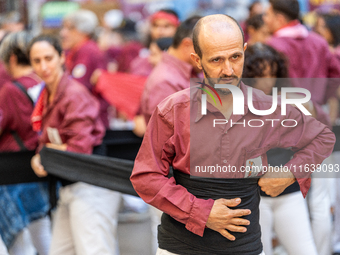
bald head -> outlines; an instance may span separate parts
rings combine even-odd
[[[238,23],[235,19],[227,15],[223,14],[215,14],[217,15],[212,15],[206,16],[200,19],[196,24],[193,31],[193,41],[194,49],[197,54],[201,59],[202,57],[202,52],[199,43],[200,33],[202,33],[209,32],[209,33],[218,35],[219,33],[223,33],[227,31],[234,31],[235,33],[235,30],[239,32],[238,34],[243,37],[242,38],[243,43],[244,45],[244,34],[242,29]]]

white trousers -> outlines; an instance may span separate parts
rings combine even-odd
[[[339,253],[340,251],[340,176],[338,176],[336,180],[336,201],[334,210],[334,238],[333,251]]]
[[[33,246],[39,255],[48,255],[51,239],[51,224],[50,219],[47,215],[46,217],[36,220],[32,222],[27,227],[27,228],[20,232],[16,238],[12,246],[9,251],[9,255],[32,255]],[[24,235],[26,230],[27,236]]]
[[[321,255],[327,255],[331,254],[332,238],[332,227],[331,204],[331,200],[328,188],[329,184],[329,178],[322,178],[318,177],[318,173],[312,173],[312,178],[311,189],[307,197],[309,209],[312,228],[313,235],[318,254]]]
[[[120,205],[121,193],[80,182],[74,184],[66,186],[60,189],[60,196],[55,214],[53,220],[53,230],[51,247],[50,251],[50,255],[113,255],[119,254],[117,238],[117,231],[118,213]]]
[[[0,238],[0,255],[8,255],[8,252],[6,247],[1,237]]]
[[[264,251],[268,255],[273,255],[272,239],[274,230],[280,242],[290,255],[318,255],[317,250],[313,238],[306,201],[305,200],[300,192],[296,192],[274,198],[270,197],[261,197],[260,206],[260,221]]]
[[[340,253],[340,173],[338,172],[334,172],[333,174],[333,178],[328,180],[328,182],[333,181],[332,185],[328,185],[333,188],[333,193],[331,193],[331,198],[334,198],[334,201],[332,201],[334,206],[334,227],[333,242],[334,240],[333,247],[333,252],[335,252]],[[340,151],[334,151],[328,159],[327,163],[331,164],[335,167],[340,165]]]
[[[179,255],[177,254],[176,254],[169,252],[166,250],[158,248],[156,254],[157,255]],[[258,255],[265,255],[265,253],[263,252],[260,254]]]

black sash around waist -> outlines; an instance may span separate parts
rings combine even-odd
[[[287,149],[281,148],[273,148],[275,149],[271,149],[265,154],[267,154],[268,164],[272,166],[283,166],[293,157],[294,153],[293,151]],[[297,181],[296,181],[285,189],[279,196],[280,196],[300,191],[300,187]],[[261,190],[260,192],[260,196],[271,197]]]
[[[230,199],[238,197],[242,199],[241,204],[232,209],[250,209],[252,213],[244,218],[249,220],[250,224],[247,228],[247,232],[241,233],[228,231],[237,239],[234,241],[230,241],[217,232],[208,228],[205,229],[203,238],[187,230],[184,224],[177,221],[168,215],[163,213],[161,220],[161,224],[158,228],[158,235],[159,247],[173,253],[184,255],[210,255],[214,254],[219,255],[257,255],[262,252],[261,233],[259,222],[259,203],[260,201],[259,188],[257,184],[258,178],[228,179],[200,178],[191,176],[178,171],[174,170],[174,175],[177,184],[184,186],[187,190],[198,198],[205,199],[211,198],[215,200],[221,198]]]
[[[6,185],[23,183],[34,182],[39,182],[46,181],[48,178],[41,178],[37,176],[34,172],[31,167],[31,158],[35,155],[35,151],[20,151],[16,152],[0,152],[0,166],[1,172],[0,185]]]

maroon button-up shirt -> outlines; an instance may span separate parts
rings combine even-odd
[[[146,82],[145,86],[141,100],[141,110],[147,124],[151,116],[157,105],[163,100],[170,95],[181,90],[185,89],[190,87],[190,78],[198,77],[193,75],[193,66],[179,59],[164,52],[162,56],[162,59],[158,65],[154,69],[148,78]]]
[[[308,32],[306,28],[300,24],[283,28],[277,31],[266,43],[271,46],[286,56],[288,60],[288,65],[289,77],[294,78],[340,78],[340,61],[330,51],[326,40],[314,32]],[[311,93],[312,101],[322,105],[327,102],[328,98],[334,96],[338,85],[327,84],[327,80],[317,79],[317,85],[311,84],[312,80],[306,80],[305,83],[302,79],[298,79],[295,86],[307,88]]]
[[[55,131],[56,129],[62,143],[67,143],[67,151],[82,153],[91,154],[94,146],[101,144],[105,131],[104,127],[99,117],[99,103],[83,85],[74,80],[65,73],[59,83],[55,97],[52,103],[48,103],[47,96],[44,105],[42,120],[42,134],[39,140],[40,144],[39,149],[41,149],[44,144],[54,142],[50,139],[53,134],[47,129],[53,130],[55,140],[57,135]]]
[[[175,169],[187,174],[192,174],[195,169],[195,164],[202,165],[211,165],[217,163],[221,166],[227,165],[234,166],[239,169],[246,164],[247,159],[261,157],[263,165],[267,164],[266,152],[272,148],[291,148],[296,152],[293,158],[287,163],[299,183],[302,192],[305,196],[310,186],[310,173],[305,171],[306,169],[294,171],[294,166],[309,164],[320,164],[325,158],[331,154],[335,140],[334,134],[323,124],[311,117],[306,116],[297,109],[287,105],[287,115],[281,116],[281,106],[279,105],[275,112],[267,116],[261,116],[255,115],[248,110],[247,100],[245,100],[245,115],[231,115],[229,122],[247,123],[251,119],[260,119],[266,123],[261,127],[253,127],[237,124],[231,127],[229,123],[213,127],[213,119],[224,119],[223,115],[211,104],[207,102],[207,116],[200,113],[201,105],[200,100],[201,90],[193,88],[183,90],[170,96],[158,105],[150,120],[139,152],[136,158],[131,180],[136,191],[146,202],[151,204],[185,225],[186,229],[198,235],[203,235],[207,220],[214,202],[211,198],[207,200],[197,198],[181,185],[177,185],[174,178],[168,178],[170,164]],[[269,109],[272,105],[272,97],[266,95],[261,91],[253,89],[253,106],[259,110]],[[210,177],[221,178],[242,178],[247,177],[244,172],[238,171],[210,175]],[[284,127],[280,124],[283,119],[295,119],[299,124],[294,128]],[[247,86],[241,83],[241,90],[247,99]],[[275,119],[279,121],[270,122],[264,119]]]
[[[38,136],[36,132],[32,130],[31,121],[30,117],[33,110],[33,104],[25,94],[11,82],[6,82],[0,90],[0,128],[3,132],[0,136],[0,152],[11,151],[20,151],[20,147],[10,132],[14,130],[21,139],[28,150],[35,150],[38,144]],[[27,90],[33,87],[41,82],[40,78],[33,74],[21,77],[17,81]]]

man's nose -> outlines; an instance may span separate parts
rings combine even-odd
[[[234,71],[233,70],[232,64],[227,60],[226,60],[223,65],[222,74],[229,76],[233,75]]]

